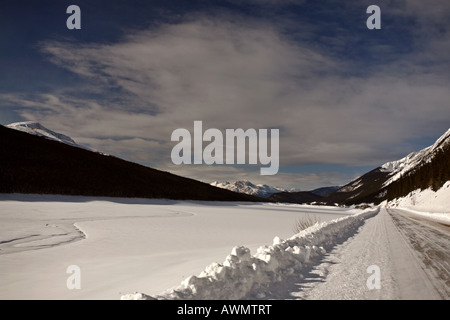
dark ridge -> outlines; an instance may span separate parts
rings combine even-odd
[[[389,201],[399,197],[403,197],[415,190],[419,189],[423,190],[430,187],[435,191],[442,187],[446,181],[450,181],[450,144],[446,144],[440,149],[435,152],[430,160],[424,161],[401,176],[400,178],[384,187],[382,186],[390,177],[390,172],[384,172],[377,168],[356,179],[325,198],[327,203],[337,203],[347,205],[366,203],[371,203],[378,204],[385,200]],[[361,186],[351,191],[353,185],[357,185]]]
[[[266,201],[268,200],[215,187],[208,184],[144,166],[117,158],[86,150],[0,126],[0,193],[21,193],[75,195],[111,197],[144,198],[162,198],[178,200],[239,201]]]
[[[283,192],[272,194],[269,198],[268,196],[268,200],[276,202],[297,203],[299,204],[308,203],[316,201],[323,201],[324,198],[309,191],[302,191],[298,192]]]
[[[441,188],[446,182],[450,180],[450,144],[447,144],[435,153],[433,158],[431,161],[423,163],[417,167],[408,172],[399,179],[391,183],[385,188],[387,192],[385,197],[387,200],[391,200],[395,198],[406,196],[411,191],[419,189],[423,190],[430,187],[435,191]]]
[[[327,196],[339,189],[342,187],[338,186],[331,186],[329,187],[322,187],[312,190],[310,190],[310,192],[316,195],[323,197]]]
[[[389,172],[384,172],[380,170],[380,167],[372,170],[360,177],[352,181],[339,189],[325,198],[328,204],[332,204],[336,203],[346,205],[350,205],[362,203],[382,202],[381,198],[377,198],[381,191],[380,190],[383,184],[388,178]]]

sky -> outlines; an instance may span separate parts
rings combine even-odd
[[[342,185],[388,161],[396,160],[430,145],[450,127],[450,21],[450,2],[435,0],[360,0],[356,1],[318,0],[185,0],[155,1],[149,0],[41,1],[5,0],[0,6],[0,124],[30,120],[39,122],[50,129],[70,136],[79,144],[135,162],[206,182],[243,180],[301,190],[310,190],[321,186]],[[202,121],[204,129],[279,129],[279,172],[271,176],[260,176],[261,165],[176,165],[171,162],[171,150],[177,143],[170,140],[172,132],[181,127],[193,132],[194,121]],[[68,29],[66,8],[74,3],[81,9],[81,29]],[[365,24],[370,15],[365,11],[372,4],[381,8],[381,29],[369,30]]]

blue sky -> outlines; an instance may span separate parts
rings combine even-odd
[[[79,143],[133,161],[204,181],[248,179],[252,181],[306,190],[322,186],[343,184],[377,166],[429,145],[450,127],[449,59],[450,45],[450,4],[439,0],[369,1],[254,0],[200,1],[17,1],[2,1],[0,13],[0,124],[26,120],[36,120],[53,130],[69,135]],[[280,128],[280,172],[274,176],[259,176],[260,165],[232,166],[172,165],[170,152],[175,143],[170,141],[171,132],[179,127],[193,131],[193,120],[202,120],[205,128]],[[382,30],[368,30],[366,8],[373,4],[381,6]],[[81,30],[68,30],[66,8],[74,3],[81,8]]]

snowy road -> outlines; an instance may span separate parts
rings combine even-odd
[[[418,260],[420,266],[424,270],[430,281],[443,299],[448,299],[450,296],[450,226],[445,224],[435,222],[412,214],[405,210],[393,209],[388,209],[394,223],[410,247],[413,248],[413,252]]]
[[[273,288],[274,293],[271,298],[293,299],[449,299],[449,285],[449,256],[450,240],[448,227],[430,227],[418,222],[411,220],[404,211],[396,209],[386,209],[382,208],[376,216],[369,218],[356,234],[344,243],[337,246],[323,257],[310,271],[300,276],[304,279],[290,279],[291,283],[280,284]],[[370,289],[367,285],[368,279],[374,274],[371,269],[367,273],[369,266],[378,266],[380,273],[380,289]]]

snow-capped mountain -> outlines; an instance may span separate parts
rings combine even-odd
[[[387,162],[381,166],[380,171],[389,172],[389,179],[383,185],[386,186],[393,182],[397,180],[411,170],[420,165],[431,161],[436,153],[441,150],[450,143],[450,129],[449,129],[432,145],[428,147],[417,152],[413,152],[401,159],[396,161]]]
[[[256,185],[251,182],[247,180],[241,180],[233,183],[227,182],[221,182],[215,181],[211,183],[211,185],[217,187],[230,190],[236,192],[243,193],[266,198],[275,193],[281,192],[285,192],[286,190],[282,188],[278,187],[274,187],[263,184],[258,184]]]
[[[89,150],[89,148],[78,144],[71,138],[65,135],[51,130],[45,127],[38,122],[30,121],[26,121],[24,122],[20,122],[12,123],[5,126],[8,128],[13,129],[24,132],[30,134],[44,137],[48,139],[60,142],[69,145]]]
[[[329,196],[329,202],[338,203],[353,204],[365,202],[371,202],[378,203],[384,200],[391,200],[395,198],[405,196],[410,192],[417,189],[424,189],[431,187],[435,190],[439,189],[446,181],[450,180],[450,128],[432,145],[419,151],[411,153],[405,157],[395,161],[390,161],[352,181]]]

